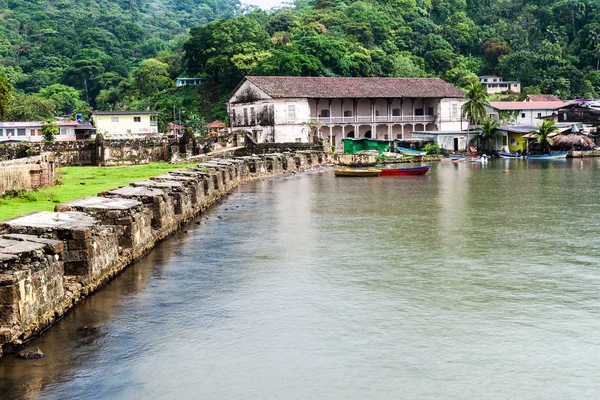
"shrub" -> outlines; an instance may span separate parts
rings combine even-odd
[[[427,154],[440,154],[441,151],[439,145],[436,143],[428,143],[423,146],[423,150],[427,152]]]

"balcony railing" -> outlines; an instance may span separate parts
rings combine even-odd
[[[318,117],[317,119],[324,124],[342,124],[365,123],[395,123],[430,122],[435,122],[436,117],[432,115],[426,115],[414,116],[409,116],[363,116],[341,117]]]

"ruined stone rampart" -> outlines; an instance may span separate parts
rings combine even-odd
[[[102,193],[95,197],[84,198],[57,205],[54,212],[39,212],[0,222],[0,358],[2,349],[25,343],[53,323],[82,299],[93,292],[172,233],[241,183],[251,179],[301,171],[324,164],[328,161],[323,153],[313,152],[292,153],[209,160],[189,169],[171,172]]]

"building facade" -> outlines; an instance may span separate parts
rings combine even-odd
[[[97,132],[106,136],[115,138],[124,137],[137,137],[158,134],[157,112],[125,111],[118,111],[110,112],[96,111],[92,116],[93,124]]]
[[[189,86],[196,86],[202,84],[203,80],[202,78],[176,78],[175,82],[176,86],[176,87]]]
[[[491,102],[487,109],[487,115],[502,122],[506,122],[510,124],[525,125],[532,125],[541,123],[543,118],[558,114],[560,109],[566,107],[569,103],[564,102],[560,101],[532,101],[510,102]],[[509,121],[504,121],[501,114],[512,114]]]
[[[521,93],[521,84],[518,80],[512,81],[505,81],[504,78],[497,76],[480,76],[479,78],[482,85],[485,87],[488,94],[513,93]]]
[[[330,78],[308,77],[263,77],[247,76],[237,87],[232,94],[228,103],[228,111],[232,130],[242,129],[253,133],[255,140],[262,142],[310,142],[313,128],[319,131],[319,135],[329,138],[332,145],[341,147],[343,138],[371,138],[389,140],[410,138],[413,131],[462,130],[467,128],[467,122],[461,119],[461,107],[464,101],[464,92],[441,80],[433,78]]]
[[[43,142],[42,127],[45,123],[41,121],[20,121],[16,122],[0,122],[0,142]],[[71,141],[77,139],[76,132],[80,124],[76,121],[61,121],[56,123],[59,129],[58,134],[54,136],[56,141]]]

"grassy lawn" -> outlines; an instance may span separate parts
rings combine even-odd
[[[144,165],[109,167],[64,167],[57,171],[57,177],[63,184],[34,191],[21,193],[15,196],[10,195],[0,198],[0,221],[36,211],[53,211],[56,204],[88,196],[95,196],[100,192],[126,185],[137,180],[141,180],[173,170],[186,168],[194,164],[185,164],[173,165],[165,163],[153,163]]]

